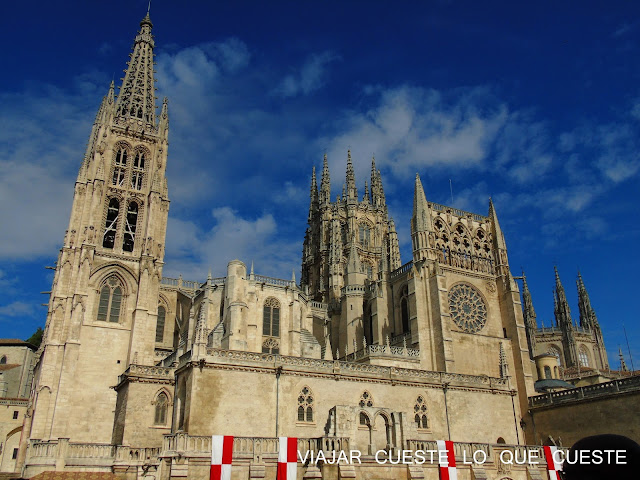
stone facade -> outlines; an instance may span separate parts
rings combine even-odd
[[[492,202],[483,216],[428,202],[420,178],[416,175],[411,226],[413,261],[401,266],[398,237],[387,209],[380,173],[372,160],[370,183],[359,198],[350,152],[347,156],[346,190],[332,203],[328,165],[325,157],[320,187],[312,173],[308,229],[304,241],[301,282],[260,276],[238,259],[229,262],[226,276],[197,282],[162,277],[169,200],[165,173],[168,144],[168,110],[166,98],[157,119],[155,113],[152,25],[148,15],[142,20],[118,97],[112,83],[100,106],[77,180],[69,227],[57,263],[42,346],[37,351],[33,390],[17,467],[28,477],[47,470],[112,471],[122,478],[208,478],[212,434],[234,435],[234,478],[274,478],[278,436],[298,437],[300,452],[358,449],[364,456],[362,465],[299,466],[301,478],[407,478],[438,478],[437,464],[420,467],[380,465],[371,454],[434,447],[436,439],[454,439],[457,455],[482,450],[489,459],[483,467],[461,466],[459,479],[476,478],[539,478],[545,467],[512,467],[499,461],[500,450],[516,451],[535,441],[527,398],[534,394],[535,366],[517,284],[509,269],[506,243]]]

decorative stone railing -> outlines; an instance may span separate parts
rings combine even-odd
[[[452,214],[458,217],[464,218],[465,217],[470,216],[476,221],[482,223],[489,219],[487,217],[458,209],[435,203],[429,201],[429,206],[434,210],[444,212],[448,211]]]
[[[147,447],[143,448],[108,444],[90,443],[72,443],[65,439],[45,441],[32,440],[28,447],[27,464],[55,464],[57,460],[63,459],[65,465],[84,466],[101,466],[111,465],[115,462],[132,464],[145,463],[158,463],[162,447]]]
[[[507,379],[493,377],[431,371],[416,369],[381,366],[349,361],[335,360],[334,361],[299,357],[286,356],[275,354],[218,349],[209,347],[207,351],[208,361],[214,363],[231,364],[249,362],[253,364],[261,364],[267,367],[275,368],[281,366],[289,366],[293,368],[298,368],[312,369],[316,371],[329,374],[338,372],[342,375],[375,375],[387,379],[394,378],[398,380],[413,378],[422,379],[430,383],[455,386],[475,386],[481,388],[489,388],[495,390],[506,391],[510,390]]]
[[[7,397],[3,397],[5,398],[0,398],[0,405],[22,406],[27,406],[29,401],[28,399],[15,398]]]
[[[161,284],[173,287],[184,290],[191,290],[195,291],[201,288],[203,284],[202,282],[192,281],[182,279],[182,277],[177,278],[162,277]]]
[[[163,444],[163,451],[165,455],[174,452],[211,455],[211,436],[193,436],[182,433],[164,435]],[[234,437],[233,450],[234,455],[242,455],[253,456],[267,454],[272,454],[276,455],[279,451],[279,442],[277,437]],[[322,450],[326,452],[330,451],[349,450],[349,439],[345,437],[320,437],[318,438],[297,438],[297,450],[304,455],[308,451],[312,450],[316,452]]]
[[[396,269],[396,270],[392,271],[390,275],[391,279],[393,279],[407,272],[411,269],[413,265],[413,261],[410,261],[405,264]]]
[[[327,311],[328,307],[328,305],[329,304],[320,302],[314,301],[312,301],[310,302],[311,308],[324,311]]]
[[[358,294],[363,294],[366,292],[365,285],[348,285],[341,288],[341,295]]]
[[[258,283],[262,283],[268,285],[284,287],[292,288],[293,289],[298,287],[293,280],[288,280],[271,277],[264,276],[260,275],[254,275],[249,278]]]
[[[343,359],[347,361],[357,361],[365,358],[369,358],[379,356],[387,356],[419,359],[420,355],[419,349],[392,346],[385,344],[379,345],[368,345],[354,353],[348,354]]]
[[[141,365],[131,364],[119,378],[119,383],[125,380],[126,377],[139,375],[146,376],[151,376],[165,378],[169,377],[173,378],[173,371],[171,368],[163,366],[155,366]]]
[[[640,375],[628,378],[565,390],[529,397],[529,407],[537,407],[568,402],[581,400],[587,398],[591,398],[624,392],[636,391],[640,391]]]

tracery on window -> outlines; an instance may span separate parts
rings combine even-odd
[[[126,252],[132,252],[134,248],[135,236],[137,226],[138,210],[138,203],[131,201],[133,202],[129,202],[127,211],[124,236],[123,243],[123,250]]]
[[[579,361],[580,365],[584,367],[589,367],[589,360],[588,353],[585,347],[581,346],[578,353]]]
[[[106,281],[100,291],[97,320],[102,321],[107,321],[116,323],[119,321],[123,292],[121,282],[117,277],[111,276]]]
[[[145,159],[146,155],[143,150],[138,150],[135,154],[132,171],[131,182],[131,188],[137,190],[141,190],[142,188],[144,171],[145,167]]]
[[[400,304],[401,310],[402,332],[406,333],[410,331],[409,315],[408,292],[408,287],[405,285],[402,290]]]
[[[156,328],[156,337],[155,339],[156,343],[162,343],[164,338],[165,319],[166,315],[166,311],[163,306],[159,306],[158,309]]]
[[[270,297],[265,300],[263,310],[263,336],[272,337],[279,337],[280,331],[280,303],[274,297]]]
[[[262,349],[262,353],[279,354],[279,340],[272,337],[267,337],[263,339]]]
[[[424,396],[418,396],[414,406],[414,420],[418,428],[428,428],[428,424],[427,409],[426,402]]]
[[[559,366],[560,365],[562,365],[562,357],[559,348],[554,345],[550,345],[548,349],[548,353],[555,356],[557,358]]]
[[[371,394],[367,391],[364,391],[361,397],[359,402],[359,406],[363,408],[366,407],[373,407],[373,398]]]
[[[115,186],[123,187],[124,185],[126,174],[128,155],[128,151],[125,145],[117,145],[115,150],[116,150],[113,173],[112,184]]]
[[[166,425],[167,417],[167,413],[169,404],[169,400],[167,395],[165,392],[161,392],[156,398],[155,402],[155,406],[154,425]]]
[[[448,297],[451,316],[455,324],[463,331],[469,333],[475,333],[481,330],[487,322],[487,309],[483,299],[475,287],[465,284],[457,284],[450,289]]]
[[[363,412],[360,412],[359,417],[359,424],[363,426],[369,426],[370,424],[370,420],[368,416]]]
[[[309,387],[305,386],[301,391],[298,397],[298,405],[297,418],[299,422],[313,422],[314,418],[313,411],[314,400],[313,395]]]
[[[105,230],[103,240],[103,248],[113,248],[115,243],[115,239],[117,228],[119,213],[119,206],[120,208],[119,200],[115,198],[111,198],[108,205],[105,226]]]

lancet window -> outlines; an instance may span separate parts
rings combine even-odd
[[[114,246],[118,220],[119,214],[119,206],[120,208],[119,200],[115,198],[111,198],[109,201],[105,225],[105,231],[103,239],[103,248],[113,248]]]
[[[140,150],[136,152],[134,159],[131,180],[131,188],[137,190],[142,190],[143,179],[145,164],[145,152]]]
[[[163,343],[165,323],[166,311],[163,306],[159,306],[158,309],[156,328],[156,337],[155,339],[156,343]]]
[[[270,297],[264,302],[263,317],[263,335],[266,336],[279,337],[280,321],[280,303],[274,298]]]
[[[124,145],[120,145],[116,147],[115,163],[113,172],[112,185],[117,186],[123,187],[124,185],[126,174],[128,155],[128,151]]]
[[[301,391],[298,397],[298,405],[297,418],[299,422],[313,422],[314,417],[313,412],[314,399],[310,388],[305,386]]]
[[[107,321],[116,323],[119,322],[123,292],[122,286],[120,281],[116,276],[111,276],[106,281],[100,291],[99,305],[98,308],[97,320],[102,321]]]
[[[167,413],[169,404],[169,400],[167,395],[165,392],[161,392],[156,398],[155,402],[155,406],[154,425],[165,425],[167,420]]]
[[[132,252],[134,247],[135,237],[137,224],[138,212],[138,207],[137,203],[132,201],[133,202],[129,202],[127,211],[123,244],[123,250],[126,252]]]
[[[402,326],[402,332],[405,333],[409,332],[410,328],[409,319],[409,314],[408,291],[408,287],[405,285],[402,290],[400,303]]]
[[[585,347],[581,346],[579,350],[578,356],[580,365],[584,367],[589,367],[589,360],[588,353]]]

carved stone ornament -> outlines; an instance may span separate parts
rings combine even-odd
[[[451,317],[456,325],[465,332],[470,333],[475,333],[481,330],[486,323],[487,317],[487,310],[484,301],[478,291],[473,287],[467,284],[458,284],[451,288],[448,294]]]

